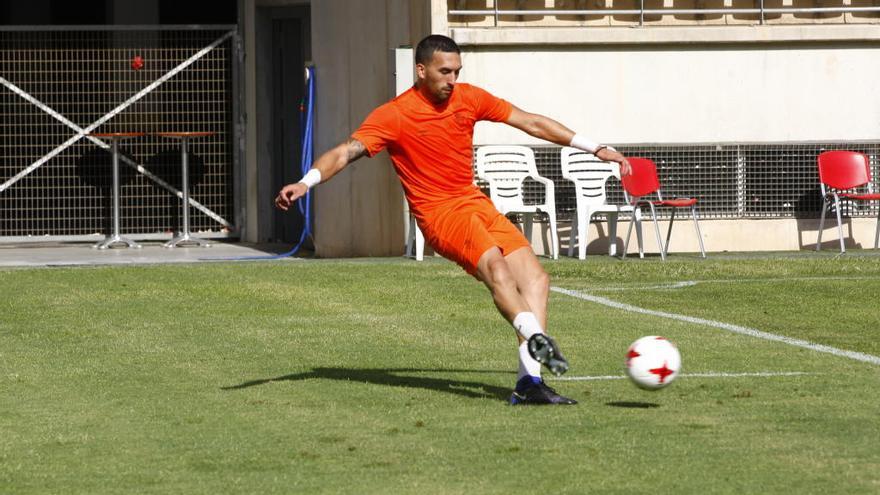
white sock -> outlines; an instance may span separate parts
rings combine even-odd
[[[527,375],[533,377],[540,378],[541,374],[541,364],[532,358],[527,348],[528,342],[524,342],[519,345],[518,351],[519,355],[519,369],[517,379],[518,381]]]
[[[517,333],[525,339],[528,340],[532,335],[540,333],[545,333],[533,312],[522,312],[517,314],[513,321],[513,326]]]

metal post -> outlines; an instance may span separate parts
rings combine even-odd
[[[112,231],[100,242],[94,245],[93,248],[100,249],[106,249],[116,244],[124,244],[124,246],[138,249],[142,246],[133,241],[121,236],[120,219],[120,193],[119,164],[119,157],[118,140],[124,137],[133,137],[134,134],[127,135],[123,134],[116,135],[108,134],[101,134],[100,136],[107,137],[111,140],[112,160],[112,189],[111,193],[112,199]]]
[[[188,158],[188,138],[183,136],[181,150],[182,168],[182,208],[183,230],[184,235],[188,236],[190,232],[189,215],[189,209]]]
[[[737,196],[737,216],[742,219],[745,216],[746,204],[746,160],[742,146],[737,146],[737,188],[736,192]]]
[[[760,16],[760,24],[763,25],[765,21],[764,2],[764,0],[759,0]]]
[[[188,147],[189,139],[193,137],[201,137],[213,134],[211,133],[200,132],[190,133],[180,133],[170,132],[168,133],[157,133],[158,135],[175,139],[180,139],[181,143],[181,158],[182,180],[181,186],[182,208],[182,228],[180,233],[164,244],[165,248],[173,248],[187,244],[195,244],[202,247],[210,247],[210,243],[191,235],[190,229],[189,206],[190,208],[189,185],[188,156]]]
[[[120,235],[120,222],[119,218],[120,214],[119,196],[120,194],[119,171],[118,148],[118,140],[113,137],[112,142],[112,213],[113,219],[112,236],[117,239]]]

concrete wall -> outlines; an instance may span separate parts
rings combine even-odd
[[[706,251],[710,253],[762,251],[794,251],[815,249],[818,235],[819,219],[772,219],[700,220],[700,227]],[[844,243],[847,248],[874,248],[877,220],[873,218],[844,219],[843,232]],[[683,210],[677,214],[670,240],[669,253],[699,253],[699,246],[693,222]],[[611,240],[608,235],[608,228],[606,222],[592,222],[587,237],[589,255],[604,255],[608,253]],[[822,250],[839,251],[839,239],[836,220],[831,213],[826,219],[822,239]],[[659,250],[653,223],[647,218],[642,222],[644,254],[658,254]],[[539,255],[549,255],[545,225],[536,224],[533,228],[533,248]],[[560,254],[566,256],[570,237],[570,223],[559,222]],[[617,253],[621,253],[629,224],[629,217],[621,217],[618,225],[616,239]],[[635,230],[629,243],[627,256],[639,256]],[[660,236],[665,243],[668,227],[668,221],[659,221]]]
[[[408,23],[394,22],[393,17],[408,19],[408,1],[367,0],[356,2],[341,0],[323,0],[312,4],[313,57],[317,68],[318,91],[315,146],[316,156],[347,139],[373,109],[391,98],[394,68],[390,66],[390,49],[411,42]],[[386,153],[372,159],[361,159],[316,190],[315,211],[315,243],[317,254],[323,257],[401,254],[404,246],[402,192]]]
[[[462,80],[480,85],[526,110],[544,113],[599,141],[614,143],[681,143],[867,140],[880,138],[880,95],[868,81],[880,80],[880,44],[837,42],[820,45],[787,43],[758,45],[656,45],[643,47],[549,46],[527,46],[467,47],[463,57]],[[535,143],[535,139],[503,125],[481,124],[474,138],[477,143]]]
[[[311,5],[312,57],[316,67],[315,157],[347,139],[369,113],[394,95],[394,69],[391,56],[392,48],[412,44],[426,34],[431,21],[431,4],[427,1],[392,0],[323,0],[314,2],[291,0],[242,0],[242,23],[246,52],[246,110],[248,115],[245,183],[246,225],[243,238],[250,241],[264,240],[266,234],[260,231],[260,212],[271,199],[266,191],[261,191],[258,186],[257,155],[267,136],[259,136],[256,125],[258,110],[256,87],[255,19],[259,8],[298,5]],[[402,255],[404,243],[403,200],[402,191],[386,152],[372,159],[361,159],[326,183],[315,189],[314,230],[316,253],[321,257]]]

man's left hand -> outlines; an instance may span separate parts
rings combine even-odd
[[[617,151],[614,151],[608,148],[603,148],[596,152],[595,156],[602,160],[619,163],[621,176],[628,176],[633,172],[630,164],[624,155]]]

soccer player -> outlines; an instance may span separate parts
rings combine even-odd
[[[322,155],[299,182],[284,186],[275,198],[275,206],[285,211],[312,187],[331,178],[350,163],[366,155],[371,157],[387,148],[403,187],[409,206],[428,242],[436,252],[455,262],[488,287],[498,311],[515,329],[519,343],[519,375],[510,400],[511,404],[576,404],[575,400],[561,396],[545,384],[541,377],[541,363],[558,376],[570,367],[555,341],[545,334],[550,280],[524,236],[473,183],[473,129],[477,121],[486,120],[505,123],[536,137],[559,145],[576,147],[594,154],[600,159],[619,163],[623,175],[630,174],[630,165],[624,156],[610,147],[594,143],[548,117],[526,112],[476,86],[456,82],[462,67],[459,47],[451,38],[432,34],[418,44],[415,54],[417,82],[414,87],[373,111],[350,138]]]

